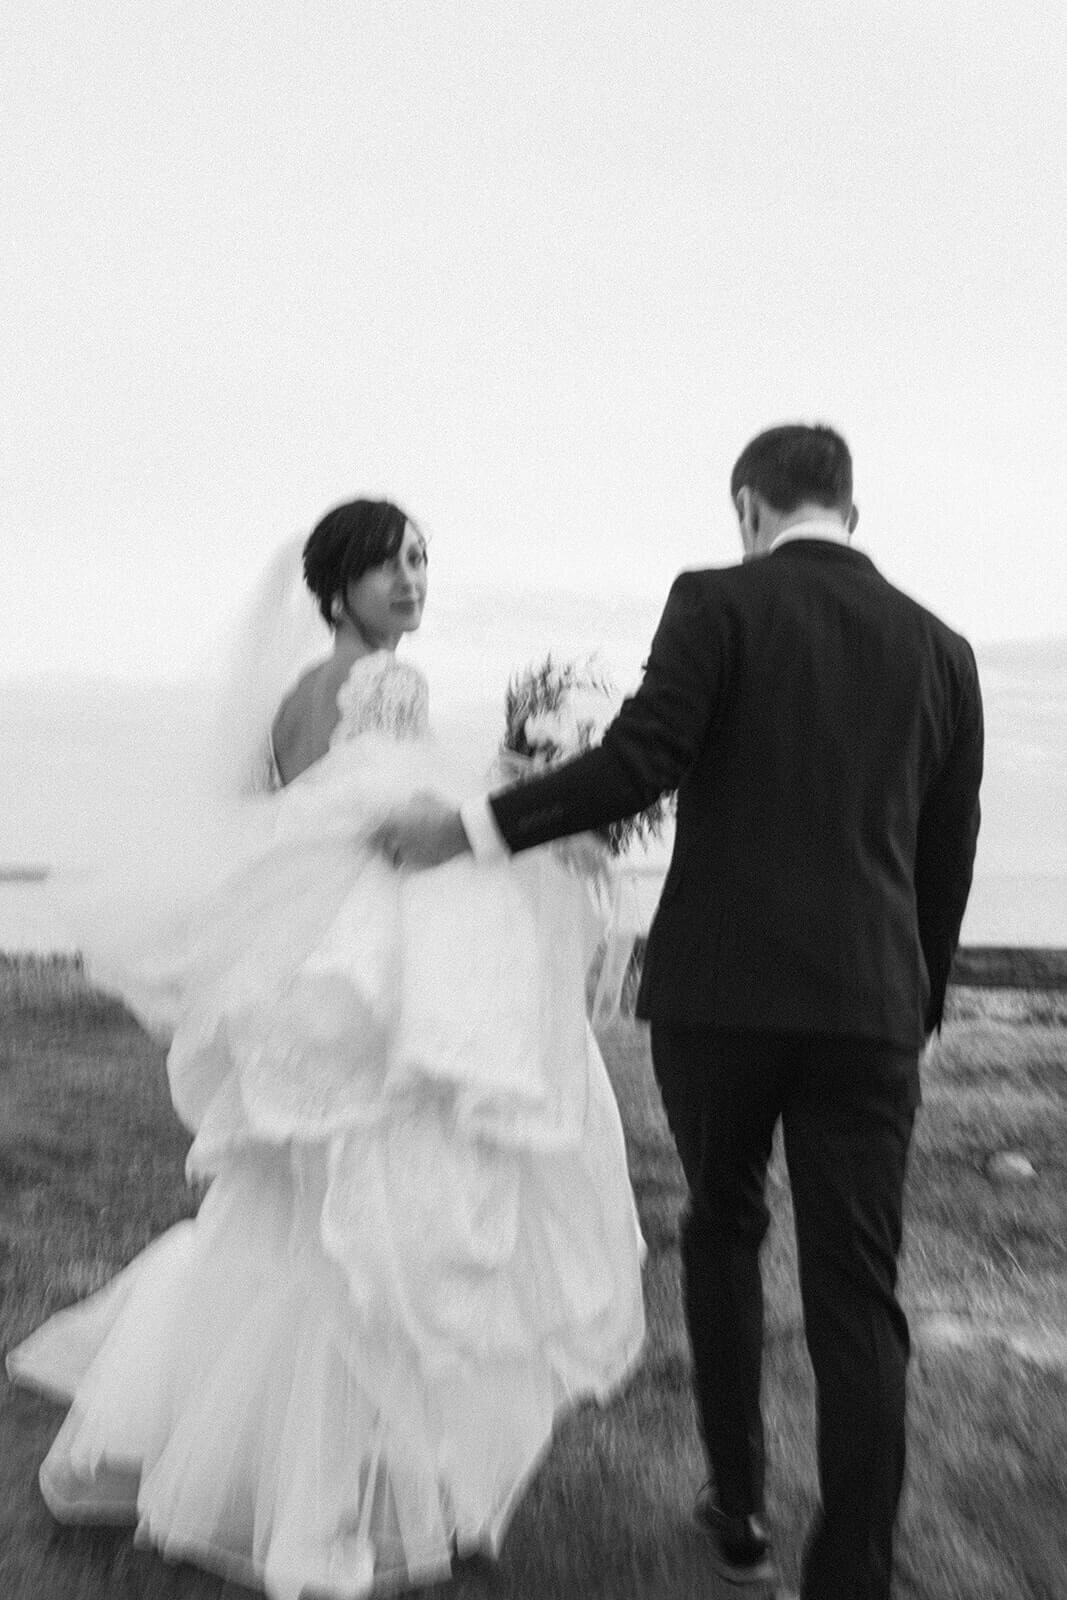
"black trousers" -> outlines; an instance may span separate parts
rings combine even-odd
[[[764,1444],[760,1399],[764,1307],[758,1254],[770,1220],[763,1190],[775,1126],[780,1118],[794,1207],[805,1334],[816,1383],[818,1464],[822,1502],[805,1553],[802,1600],[888,1600],[893,1530],[904,1472],[905,1375],[909,1349],[908,1327],[895,1293],[906,1157],[919,1096],[918,1053],[871,1041],[812,1035],[720,1031],[682,1032],[652,1023],[653,1066],[691,1195],[681,1239],[686,1314],[692,1348],[696,1399],[716,1500],[728,1515],[763,1512]]]

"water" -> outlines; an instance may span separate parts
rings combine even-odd
[[[963,944],[1067,948],[1067,874],[1001,874],[980,875],[976,878],[962,934]],[[39,882],[0,882],[0,951],[67,952],[76,948],[53,905],[46,884]],[[634,877],[634,896],[640,926],[647,929],[662,883],[662,872],[655,867]]]
[[[97,685],[86,679],[0,684],[0,949],[63,950],[71,946],[42,884],[3,882],[3,866],[42,861],[71,867],[91,857],[94,841],[144,830],[152,797],[181,782],[195,746],[198,707],[187,685]],[[1067,639],[979,650],[986,705],[986,761],[976,879],[963,930],[964,943],[1067,947]],[[454,652],[432,662],[433,721],[446,747],[482,749],[488,765],[499,729],[501,685],[540,637],[555,639],[544,616],[529,617],[524,635],[510,609],[498,614],[501,639],[469,616],[460,631],[471,659]],[[640,920],[648,925],[665,867],[665,840],[648,865],[658,868],[635,885]]]
[[[1067,948],[1067,874],[1040,873],[976,875],[961,934],[961,943],[968,945]]]
[[[63,953],[74,949],[73,940],[65,932],[54,910],[44,885],[36,882],[0,882],[0,950],[8,952]]]

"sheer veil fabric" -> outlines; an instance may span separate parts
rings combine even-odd
[[[135,805],[127,794],[91,836],[70,841],[77,867],[49,881],[45,889],[71,946],[82,951],[90,977],[102,987],[116,989],[138,1010],[138,995],[129,988],[141,966],[140,953],[168,940],[186,910],[209,892],[237,862],[255,858],[274,822],[268,798],[272,785],[270,727],[281,700],[307,668],[330,654],[333,639],[304,583],[301,560],[303,535],[288,540],[274,552],[243,602],[180,684],[170,685],[164,703],[172,709],[179,697],[183,714],[163,729],[150,717],[127,728],[123,765],[137,772]],[[142,1022],[165,1036],[172,1024],[168,1000],[148,987],[143,997]]]
[[[212,696],[213,712],[204,756],[206,787],[222,797],[268,789],[270,777],[264,767],[264,752],[269,750],[270,725],[284,696],[307,668],[330,654],[333,637],[304,581],[302,566],[303,535],[284,543],[272,557],[230,632],[217,647],[219,690]]]
[[[461,797],[481,780],[462,750],[441,750],[429,732],[425,679],[386,651],[359,660],[339,696],[340,719],[329,754],[284,791],[244,793],[278,698],[324,640],[279,620],[291,595],[292,551],[269,577],[226,717],[248,718],[210,783],[219,800],[186,865],[144,863],[99,887],[100,922],[82,908],[91,965],[169,1045],[167,1069],[175,1109],[191,1133],[187,1173],[209,1187],[196,1218],[167,1232],[95,1296],[58,1314],[8,1356],[10,1375],[67,1402],[70,1409],[40,1472],[45,1499],[62,1520],[130,1520],[142,1541],[264,1589],[276,1600],[390,1591],[447,1575],[454,1551],[498,1550],[518,1498],[549,1444],[555,1417],[582,1398],[607,1399],[634,1367],[644,1338],[640,1240],[615,1097],[585,1015],[585,972],[599,933],[584,886],[546,850],[489,866],[464,857],[428,874],[397,874],[367,843],[389,807],[422,787]],[[286,656],[286,683],[258,672],[264,647]]]

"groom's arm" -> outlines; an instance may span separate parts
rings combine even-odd
[[[963,686],[960,707],[948,755],[924,801],[919,820],[914,877],[920,942],[931,986],[924,1028],[928,1035],[940,1028],[948,979],[971,886],[980,820],[979,794],[983,768],[983,716],[981,695],[974,657],[969,647],[965,647]]]
[[[489,811],[503,844],[513,853],[575,833],[595,830],[642,810],[662,794],[676,788],[701,751],[713,718],[723,682],[720,639],[708,603],[706,581],[699,573],[687,572],[675,579],[651,647],[640,688],[626,700],[597,747],[538,778],[490,796]],[[470,806],[463,809],[464,825],[475,852],[482,854],[486,836]],[[472,831],[481,832],[481,838],[470,838]]]

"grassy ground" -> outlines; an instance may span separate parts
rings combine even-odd
[[[1067,994],[955,990],[949,1026],[925,1067],[925,1096],[910,1171],[904,1287],[917,1340],[910,1382],[911,1457],[900,1531],[897,1594],[910,1600],[1061,1600],[1067,1590]],[[68,965],[0,960],[0,1350],[6,1350],[54,1309],[94,1289],[165,1227],[196,1208],[181,1179],[186,1138],[168,1106],[161,1054],[119,1007],[92,995]],[[626,1123],[631,1169],[649,1248],[646,1283],[650,1335],[644,1364],[624,1394],[605,1412],[589,1406],[568,1419],[516,1516],[498,1569],[466,1571],[433,1600],[570,1600],[575,1597],[717,1598],[688,1509],[702,1475],[691,1405],[678,1291],[677,1217],[683,1191],[650,1074],[645,1033],[621,1023],[602,1040]],[[55,1406],[0,1382],[0,1594],[7,1600],[233,1600],[246,1592],[133,1547],[128,1531],[64,1531],[53,1524],[36,1493],[35,1471],[62,1414]],[[799,1323],[787,1190],[778,1158],[770,1175],[775,1224],[767,1247],[768,1327],[766,1402],[772,1463],[771,1509],[785,1573],[795,1581],[802,1533],[814,1499],[811,1389]],[[1003,1151],[1026,1153],[1036,1172],[1028,1181],[998,1181],[989,1160]]]

